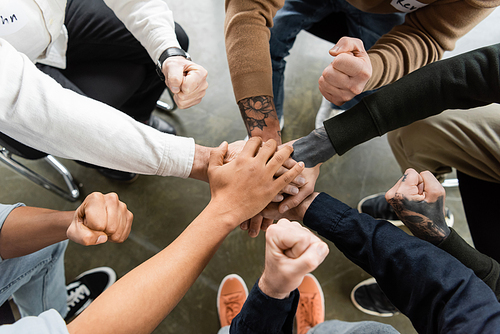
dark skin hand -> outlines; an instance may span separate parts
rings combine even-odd
[[[443,241],[450,234],[450,230],[446,223],[444,214],[445,196],[445,190],[439,182],[430,172],[426,171],[419,174],[413,169],[408,169],[400,180],[385,195],[387,201],[391,205],[398,216],[411,232],[415,236],[436,245]]]

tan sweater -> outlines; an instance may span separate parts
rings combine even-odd
[[[468,32],[500,5],[500,0],[420,0],[426,5],[407,14],[404,24],[395,27],[385,35],[368,51],[373,69],[373,74],[364,90],[374,89],[395,81],[405,75],[427,64],[440,59],[445,51],[453,50],[457,40]],[[236,102],[254,96],[273,96],[272,87],[272,69],[269,51],[270,28],[276,11],[283,6],[285,0],[225,0],[226,11],[225,28],[226,50]],[[361,10],[372,13],[392,13],[399,11],[391,5],[391,0],[347,0],[351,4]],[[417,2],[414,0],[393,0],[400,4]]]

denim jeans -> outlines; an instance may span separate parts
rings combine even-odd
[[[361,39],[364,43],[365,49],[369,49],[384,34],[388,32],[395,26],[403,23],[405,15],[401,13],[383,14],[374,14],[361,11],[343,0],[286,0],[284,6],[277,13],[274,19],[274,25],[271,29],[270,50],[273,72],[273,90],[275,107],[279,118],[283,116],[284,86],[284,73],[286,64],[285,57],[289,55],[289,51],[292,47],[298,34],[302,30],[314,30],[315,35],[319,31],[314,28],[316,23],[322,22],[323,19],[331,20],[331,30],[326,32],[322,29],[318,35],[335,43],[339,39],[344,36],[348,36]],[[358,102],[361,97],[369,93],[365,92],[341,106],[346,109]]]
[[[331,321],[326,321],[314,327],[307,332],[309,334],[355,334],[398,334],[399,332],[389,325],[377,322],[371,321],[352,322],[348,322],[336,320],[329,320]]]
[[[20,311],[22,317],[29,316],[37,316],[41,313],[52,308],[56,310],[64,317],[67,312],[65,275],[64,268],[64,255],[68,240],[50,246],[31,254],[17,258],[2,260],[0,263],[0,304],[2,304],[12,295],[14,300]]]
[[[398,334],[399,332],[389,325],[377,322],[370,321],[352,322],[347,322],[336,320],[329,320],[331,321],[326,321],[310,329],[307,333],[310,334],[355,334]],[[229,330],[230,326],[226,326],[221,328],[218,332],[218,334],[229,334]]]

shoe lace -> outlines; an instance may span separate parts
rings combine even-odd
[[[230,323],[236,315],[238,315],[241,310],[243,305],[241,302],[242,298],[241,297],[241,292],[237,292],[225,296],[224,301],[226,312],[226,317],[229,322]]]
[[[298,334],[302,334],[307,332],[308,330],[316,325],[315,314],[315,298],[318,294],[313,294],[309,296],[301,294],[299,301],[299,306],[297,310],[299,316],[297,318],[298,321],[297,326],[298,330]]]
[[[75,307],[76,304],[87,297],[90,296],[90,291],[85,284],[80,284],[79,286],[75,288],[70,291],[67,297],[67,301],[68,309]]]

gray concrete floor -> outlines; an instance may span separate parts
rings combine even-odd
[[[116,192],[134,214],[134,224],[129,239],[122,244],[109,244],[93,247],[84,247],[71,242],[66,255],[66,275],[68,281],[83,271],[99,266],[111,266],[120,277],[168,245],[201,211],[208,202],[210,194],[208,184],[195,180],[153,176],[141,176],[132,185],[109,181],[93,170],[85,168],[71,161],[61,159],[81,185],[82,197],[94,191]],[[156,111],[157,115],[175,124],[180,135],[196,138],[196,143],[207,146],[216,146],[225,140],[229,142],[245,138],[246,133],[235,102],[226,61],[223,34],[224,0],[185,0],[170,2],[176,19],[185,29],[190,37],[190,53],[194,60],[209,71],[209,88],[206,96],[200,104],[187,110],[180,110],[167,114]],[[219,326],[215,301],[218,286],[225,274],[236,273],[243,277],[250,288],[259,277],[264,263],[264,234],[252,239],[237,228],[230,234],[198,280],[171,314],[160,325],[154,333],[217,333]],[[315,190],[326,192],[352,206],[365,196],[389,189],[402,175],[384,136],[357,147],[341,157],[336,156],[322,166]],[[317,79],[324,68],[331,61],[327,51],[332,45],[306,33],[301,33],[291,53],[286,73],[286,122],[282,137],[287,141],[307,134],[313,129],[315,114],[321,102],[321,95],[317,88]],[[415,333],[409,320],[403,315],[386,318],[373,317],[360,312],[351,303],[349,297],[352,288],[369,275],[346,259],[330,242],[331,251],[326,260],[314,273],[322,285],[326,300],[326,319],[337,319],[349,321],[372,320],[391,324],[402,333]],[[70,203],[36,185],[1,165],[0,170],[0,203],[24,202],[28,205],[61,210],[73,210],[82,202]],[[458,189],[450,187],[447,191],[447,204],[455,214],[455,226],[459,233],[470,241]],[[472,38],[457,46],[458,52],[497,41],[499,36],[491,36],[493,24],[500,17],[498,9],[477,32],[481,35],[487,29],[491,32],[487,41]],[[42,161],[28,162],[28,166],[48,176],[56,177]]]

